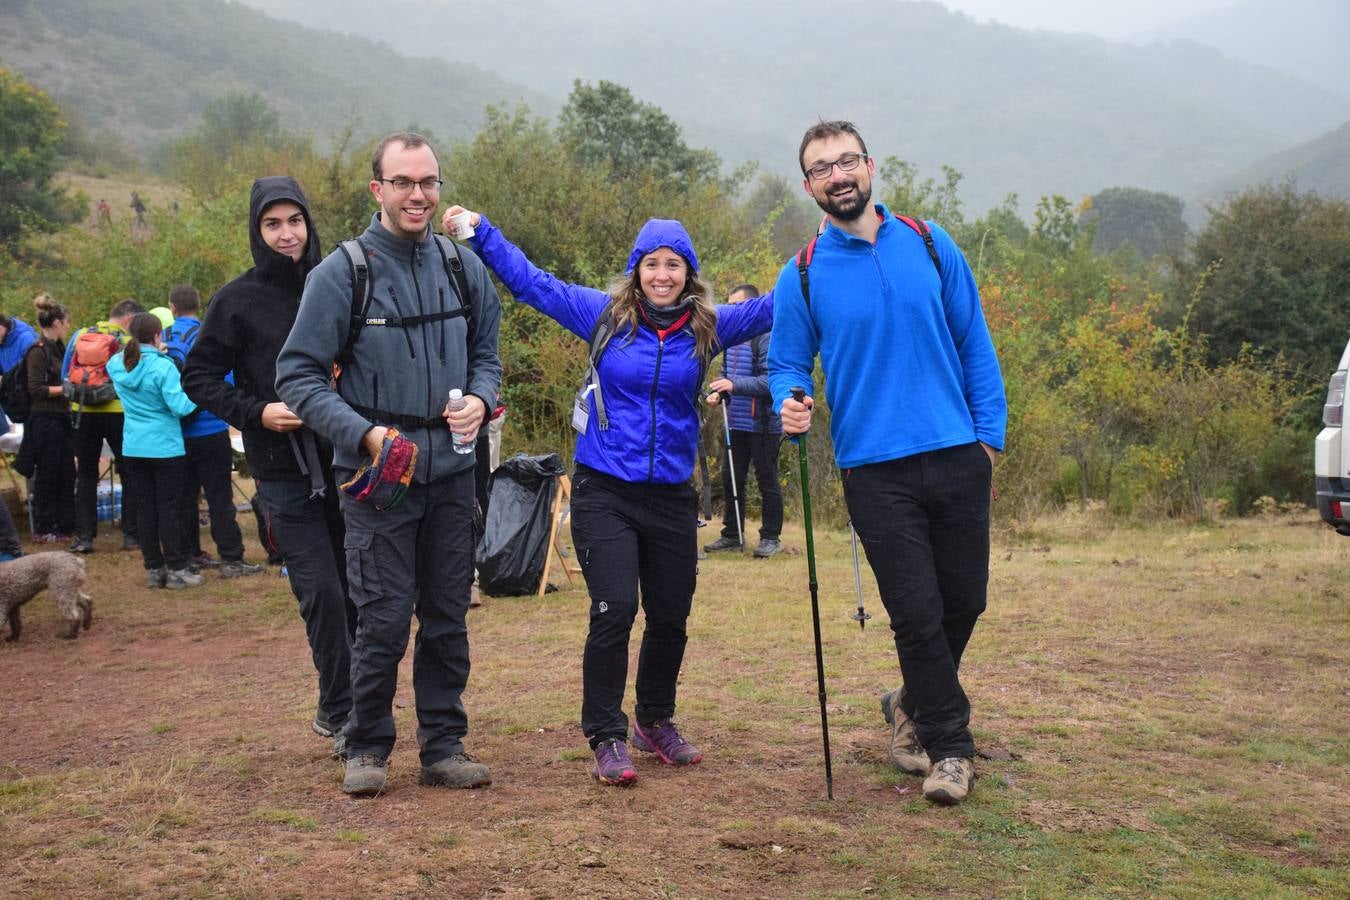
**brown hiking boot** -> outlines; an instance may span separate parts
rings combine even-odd
[[[960,757],[947,757],[934,764],[923,784],[923,796],[931,802],[947,805],[954,805],[962,802],[971,789],[975,777],[972,759]]]
[[[928,755],[917,738],[912,720],[903,711],[900,704],[901,690],[898,688],[883,695],[881,699],[882,710],[886,721],[891,727],[889,754],[894,765],[900,770],[912,775],[925,776],[930,772],[931,764]]]

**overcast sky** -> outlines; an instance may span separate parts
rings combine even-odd
[[[1067,31],[1086,32],[1109,38],[1121,38],[1132,33],[1228,5],[1232,0],[1092,0],[938,0],[945,6],[968,14],[980,21],[994,20],[1011,26]]]

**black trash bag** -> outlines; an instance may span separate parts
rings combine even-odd
[[[556,478],[565,473],[559,454],[532,457],[518,455],[504,462],[492,473],[489,483],[489,504],[483,535],[475,549],[480,591],[492,596],[533,595],[537,592],[546,560],[551,529],[551,509],[556,489]]]

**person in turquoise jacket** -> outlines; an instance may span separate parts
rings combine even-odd
[[[138,506],[140,543],[149,586],[176,589],[202,584],[204,578],[190,571],[186,538],[179,520],[185,477],[185,449],[179,420],[195,411],[195,406],[182,390],[178,370],[166,351],[160,319],[151,313],[138,313],[127,326],[131,337],[122,351],[110,358],[106,368],[115,387],[124,412],[122,443],[127,477],[132,480],[142,500]]]

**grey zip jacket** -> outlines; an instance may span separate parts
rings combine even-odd
[[[485,266],[469,248],[459,247],[470,294],[474,329],[473,346],[467,346],[468,324],[463,316],[404,327],[364,325],[335,388],[331,378],[334,362],[347,342],[351,320],[353,279],[348,259],[340,249],[330,254],[308,275],[296,320],[277,360],[276,390],[281,398],[308,426],[333,441],[335,468],[353,471],[368,460],[360,441],[380,416],[358,412],[353,406],[409,417],[440,417],[453,387],[480,398],[490,413],[496,403],[501,377],[498,341],[500,302]],[[407,317],[458,309],[459,299],[430,230],[417,242],[400,239],[382,227],[378,212],[360,238],[367,255],[373,294],[367,317]],[[436,426],[399,429],[420,448],[413,481],[424,484],[473,467],[475,455],[454,453],[450,429],[443,419]]]

